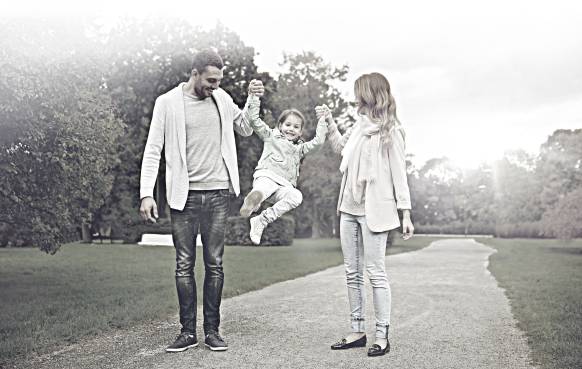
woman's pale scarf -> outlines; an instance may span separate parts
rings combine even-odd
[[[340,170],[343,174],[347,171],[351,185],[352,197],[357,204],[361,204],[363,199],[365,189],[368,184],[375,181],[380,169],[380,164],[382,160],[382,142],[380,132],[381,124],[373,122],[367,116],[361,116],[359,120],[355,125],[342,152],[342,160],[340,166]]]

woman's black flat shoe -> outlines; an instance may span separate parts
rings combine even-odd
[[[340,350],[352,348],[357,347],[365,347],[367,342],[367,338],[365,335],[359,339],[352,342],[347,343],[346,339],[344,338],[339,341],[331,346],[332,351],[333,350]]]
[[[387,346],[383,349],[378,345],[377,344],[373,344],[369,349],[368,352],[368,356],[382,356],[389,352],[390,350],[390,344],[388,340],[387,342]]]

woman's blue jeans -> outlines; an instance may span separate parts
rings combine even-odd
[[[373,232],[368,228],[365,216],[356,216],[342,212],[340,219],[340,236],[346,274],[349,301],[351,312],[351,326],[353,332],[365,332],[365,300],[364,277],[364,267],[367,272],[373,292],[373,299],[376,322],[376,338],[386,338],[387,328],[390,322],[391,298],[391,291],[385,268],[385,255],[388,232]]]
[[[224,276],[222,262],[225,233],[229,208],[230,195],[228,190],[191,191],[188,194],[187,202],[183,211],[171,209],[172,234],[176,253],[176,268],[175,275],[179,306],[180,321],[183,333],[196,334],[196,320],[197,298],[196,284],[194,276],[194,267],[196,259],[196,238],[200,230],[203,247],[203,258],[205,269],[203,292],[203,298],[204,332],[218,331],[220,320],[220,308]]]

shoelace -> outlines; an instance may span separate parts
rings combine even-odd
[[[217,333],[213,334],[209,334],[208,336],[212,336],[210,335],[216,336],[214,337],[221,341],[224,341],[221,336]]]
[[[188,339],[191,338],[191,335],[190,335],[186,333],[182,333],[176,336],[176,340],[182,337],[184,337],[184,339]]]

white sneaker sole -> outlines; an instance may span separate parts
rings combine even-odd
[[[166,352],[182,352],[190,348],[196,347],[200,344],[198,343],[194,343],[196,344],[191,345],[181,348],[166,348]]]
[[[240,210],[240,215],[245,218],[249,218],[255,211],[259,209],[262,201],[262,194],[257,191],[251,191],[244,200],[243,205]]]
[[[215,351],[225,351],[229,348],[227,347],[213,347],[205,343],[205,346],[209,348],[210,350]]]

